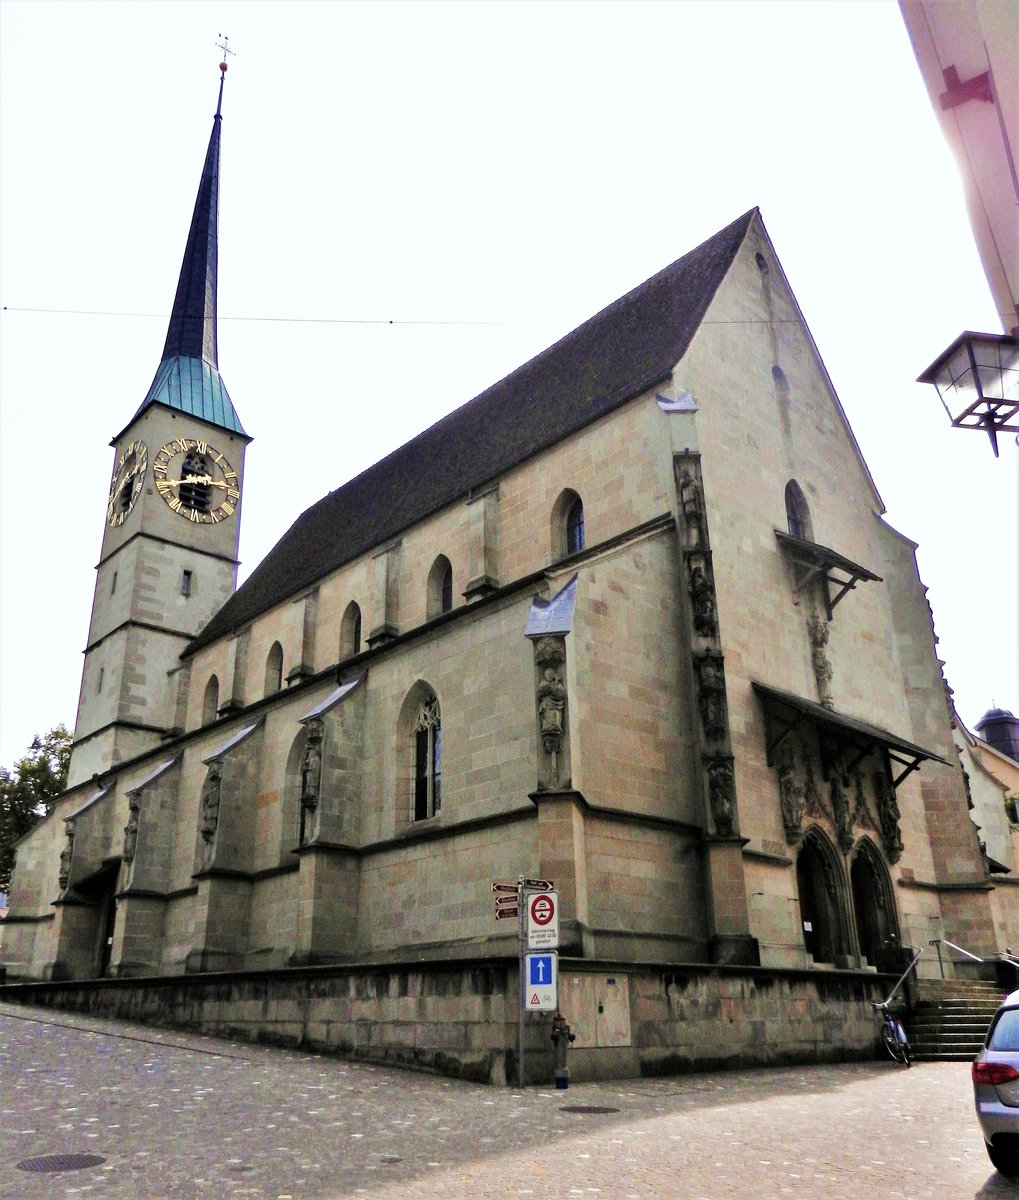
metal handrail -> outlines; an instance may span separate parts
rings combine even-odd
[[[885,1006],[889,1004],[901,986],[911,970],[913,970],[918,960],[925,950],[922,946],[913,957],[911,961],[894,986],[884,1002]]]
[[[982,963],[986,960],[974,954],[944,938],[932,939],[930,945],[945,945],[956,951],[977,962]]]

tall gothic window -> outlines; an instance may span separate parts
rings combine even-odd
[[[442,744],[441,735],[441,722],[438,701],[434,694],[428,694],[419,707],[414,732],[415,748],[414,797],[414,820],[421,820],[437,815],[441,807]]]

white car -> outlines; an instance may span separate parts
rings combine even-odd
[[[971,1066],[976,1111],[990,1160],[1000,1173],[1007,1176],[1019,1176],[1019,990],[1007,995],[993,1018],[984,1045]]]

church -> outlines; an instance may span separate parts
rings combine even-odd
[[[1003,930],[1019,931],[1019,880],[990,872],[973,820],[914,543],[882,520],[883,504],[758,212],[747,212],[499,382],[306,510],[240,588],[236,587],[247,434],[220,371],[215,330],[222,83],[162,358],[140,404],[116,436],[67,791],[20,844],[2,940],[3,998],[321,1048],[494,1082],[518,1078],[518,923],[497,918],[492,884],[547,879],[559,893],[558,1005],[576,1034],[570,1061],[576,1078],[869,1055],[878,1036],[869,1001],[884,996],[916,948],[940,937],[993,958]],[[548,1019],[527,1013],[525,1040],[539,1065],[548,1055]]]

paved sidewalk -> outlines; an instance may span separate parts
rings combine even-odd
[[[362,1195],[378,1200],[472,1197],[597,1198],[601,1200],[760,1200],[765,1197],[824,1197],[828,1200],[944,1200],[1019,1197],[1019,1188],[992,1171],[973,1114],[967,1065],[922,1063],[908,1071],[889,1062],[706,1074],[572,1086],[568,1091],[498,1089],[305,1054],[0,1003],[0,1200],[104,1196],[114,1200],[331,1200]],[[16,1165],[36,1156],[90,1154],[105,1160],[85,1169],[56,1172],[25,1171]],[[576,1106],[619,1110],[600,1113],[563,1111]]]

